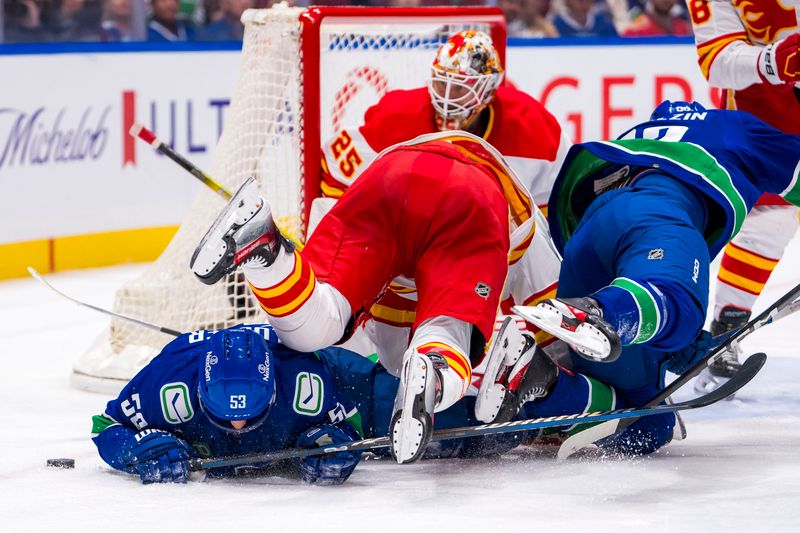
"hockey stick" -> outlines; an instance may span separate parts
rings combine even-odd
[[[766,325],[774,322],[797,311],[800,307],[800,283],[785,294],[756,317],[739,329],[729,335],[725,341],[714,349],[703,359],[698,362],[666,387],[645,405],[649,407],[660,404],[680,388],[698,375],[727,350],[737,344],[748,335]],[[620,432],[632,424],[637,419],[633,418],[625,421],[614,420],[603,423],[575,434],[566,439],[561,445],[558,452],[558,460],[564,460],[580,449],[591,444]]]
[[[748,358],[734,376],[717,389],[701,396],[671,405],[661,405],[639,408],[630,408],[597,412],[531,419],[439,430],[433,432],[431,440],[436,441],[451,439],[483,436],[488,435],[598,422],[659,414],[703,407],[717,402],[734,393],[749,382],[760,370],[766,360],[766,354],[760,353]],[[205,459],[194,459],[190,461],[190,470],[194,471],[254,464],[329,454],[345,451],[366,450],[388,447],[390,443],[389,437],[378,437],[353,442],[340,446],[312,448],[295,448],[269,453]]]
[[[227,201],[231,199],[232,193],[225,187],[206,174],[192,163],[174,150],[168,145],[159,140],[154,133],[139,123],[135,123],[130,127],[129,134],[149,144],[157,150],[175,162],[194,176],[204,184]]]
[[[29,266],[27,269],[30,275],[46,287],[62,297],[79,305],[107,315],[126,320],[144,327],[150,328],[172,336],[178,336],[182,334],[181,332],[151,323],[90,304],[76,299],[64,293],[57,289],[43,278],[38,271]]]

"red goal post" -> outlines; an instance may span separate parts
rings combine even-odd
[[[321,76],[324,41],[322,30],[326,24],[343,25],[351,21],[363,23],[365,19],[375,25],[434,24],[452,28],[475,27],[488,31],[505,66],[506,26],[503,11],[495,7],[374,8],[352,7],[311,7],[299,17],[302,25],[302,49],[304,64],[303,99],[306,128],[304,134],[304,174],[305,178],[303,230],[308,219],[311,202],[319,196],[321,143],[335,133],[335,125],[342,125],[336,119],[336,112],[339,108],[335,106],[329,111],[321,109]],[[426,62],[421,63],[428,73],[437,46],[431,50]],[[439,43],[452,31],[444,30],[434,37]],[[408,79],[414,79],[412,86],[420,86],[425,80],[420,80],[410,74]],[[364,107],[365,101],[356,106],[362,117],[368,106]],[[383,91],[400,88],[394,82]],[[328,131],[326,126],[330,126],[334,131]],[[378,101],[376,97],[369,105]],[[347,88],[344,84],[339,90]]]
[[[389,90],[424,86],[437,48],[454,32],[477,28],[490,34],[505,62],[506,25],[501,9],[488,7],[382,8],[339,7],[277,8],[246,11],[242,18],[245,30],[238,77],[223,131],[207,173],[233,191],[249,176],[255,175],[282,231],[303,241],[312,200],[320,195],[321,142],[337,133],[342,126],[360,124],[365,111]],[[114,311],[181,331],[224,328],[243,322],[253,323],[266,322],[266,316],[255,301],[241,275],[233,274],[211,287],[201,284],[191,273],[187,264],[196,245],[224,204],[212,191],[201,190],[186,219],[161,256],[136,279],[122,286],[115,297]],[[110,327],[73,366],[73,384],[81,389],[108,391],[118,390],[171,339],[166,335],[114,318]]]

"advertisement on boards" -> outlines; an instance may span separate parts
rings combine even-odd
[[[238,68],[239,51],[191,53],[115,53],[0,56],[0,68],[7,83],[0,84],[0,186],[6,194],[0,195],[0,243],[104,231],[179,224],[199,187],[193,178],[152,148],[131,138],[126,132],[135,121],[152,129],[161,139],[204,169],[210,168],[213,151],[223,127]]]
[[[100,53],[0,56],[0,69],[13,83],[0,84],[0,186],[6,193],[0,197],[0,244],[124,229],[177,225],[185,217],[199,185],[174,163],[126,134],[132,122],[139,121],[201,168],[210,170],[214,148],[221,133],[237,77],[240,51],[224,51]],[[706,105],[717,105],[720,91],[711,90],[697,68],[695,47],[687,39],[677,44],[561,44],[532,40],[511,43],[507,50],[508,80],[540,100],[557,117],[572,141],[613,138],[638,121],[646,119],[657,103],[664,99],[697,100]],[[323,110],[331,95],[321,95]]]
[[[630,127],[647,119],[657,104],[664,100],[695,100],[706,106],[719,106],[720,91],[709,87],[699,68],[694,45],[690,43],[647,45],[637,40],[638,44],[542,46],[510,46],[507,50],[508,80],[538,99],[560,122],[573,142],[614,138]]]

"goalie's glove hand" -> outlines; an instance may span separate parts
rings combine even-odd
[[[132,460],[131,466],[139,475],[143,483],[187,483],[189,473],[189,460],[197,455],[189,444],[169,433],[158,430],[149,432],[144,431],[137,434],[137,445],[131,450]]]
[[[321,485],[338,485],[344,483],[352,473],[361,458],[361,450],[341,452],[317,456],[307,457],[297,460],[300,474],[305,483]],[[346,444],[356,440],[357,435],[347,426],[322,425],[308,430],[299,436],[296,442],[296,446],[302,448],[311,448],[332,446]]]
[[[777,41],[767,46],[760,52],[757,63],[759,74],[762,80],[774,85],[785,84],[793,84],[800,79],[797,74],[800,64],[798,49],[800,45],[800,36],[796,33]]]
[[[667,370],[678,375],[683,374],[699,361],[707,356],[708,354],[716,345],[711,333],[705,330],[701,330],[695,340],[690,344],[681,350],[670,353],[664,363]]]

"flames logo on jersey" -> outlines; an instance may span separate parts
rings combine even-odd
[[[768,44],[777,40],[779,34],[785,30],[789,30],[797,27],[797,15],[794,8],[787,8],[778,0],[733,0],[733,6],[739,10],[741,20],[744,25],[751,40],[763,44]]]

